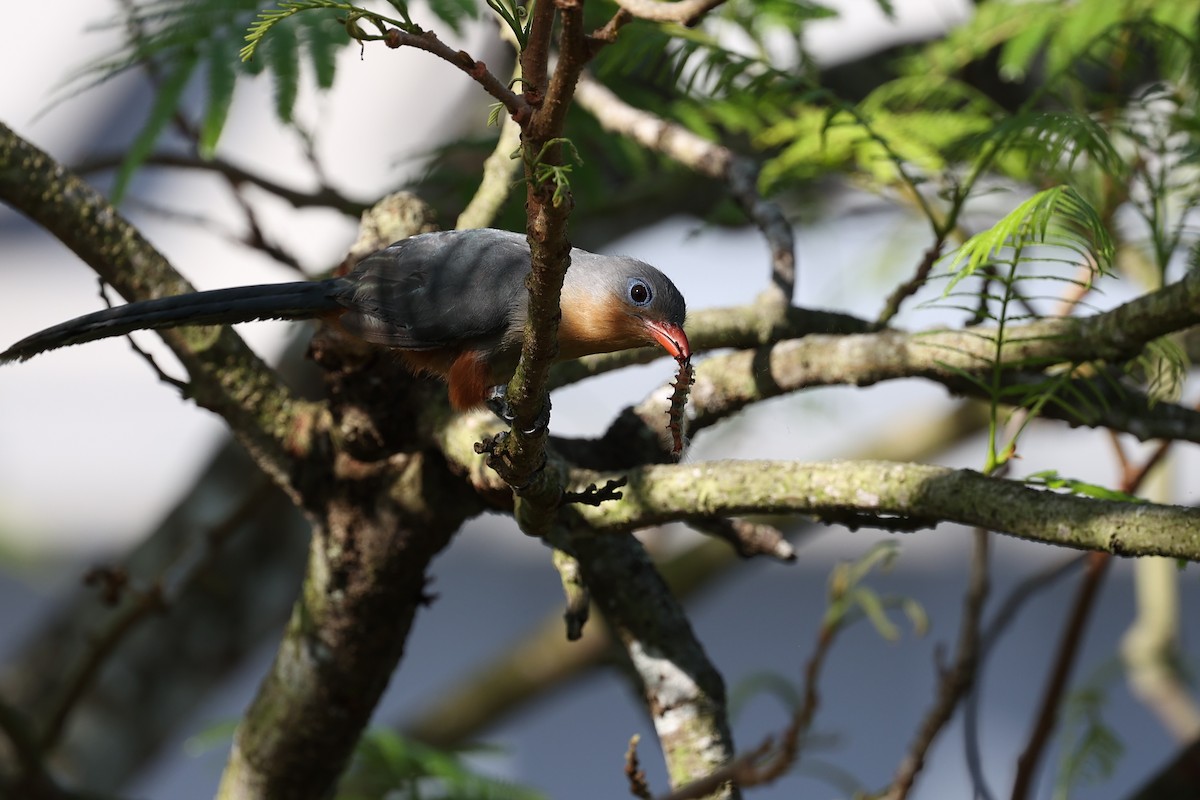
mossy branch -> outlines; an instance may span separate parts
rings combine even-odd
[[[170,264],[98,191],[0,122],[0,199],[25,214],[61,241],[129,302],[191,292],[195,290]],[[295,498],[296,461],[308,455],[314,441],[328,423],[325,405],[298,400],[230,328],[193,327],[166,330],[159,333],[190,374],[189,395],[196,403],[222,416],[262,469]]]
[[[598,508],[572,506],[572,512],[598,531],[618,533],[698,516],[797,513],[815,515],[853,513],[960,523],[1046,544],[1132,556],[1157,555],[1200,562],[1200,509],[1184,507],[1099,500],[1035,489],[1017,481],[986,477],[977,472],[937,466],[873,461],[816,463],[761,461],[718,461],[697,464],[645,467],[629,471],[623,498]],[[591,473],[578,478],[596,482],[611,476]]]

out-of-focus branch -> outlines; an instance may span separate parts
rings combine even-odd
[[[1180,751],[1172,761],[1165,765],[1152,777],[1129,796],[1128,800],[1193,800],[1200,795],[1200,739],[1196,739]]]
[[[1080,654],[1082,639],[1095,608],[1095,599],[1112,563],[1111,552],[1089,553],[1084,574],[1062,633],[1028,740],[1018,759],[1011,797],[1018,800],[1031,796],[1040,762],[1057,724],[1067,683]],[[1119,489],[1128,494],[1137,493],[1150,473],[1171,447],[1171,442],[1163,442],[1150,457],[1137,468],[1128,463],[1117,440],[1112,438],[1123,467]]]
[[[630,138],[649,150],[664,154],[696,172],[726,183],[731,193],[746,214],[765,236],[771,252],[772,299],[785,306],[791,302],[795,292],[796,274],[794,239],[791,226],[778,205],[762,197],[757,190],[758,165],[751,159],[737,154],[728,148],[702,138],[681,126],[629,105],[602,84],[587,76],[582,76],[577,89],[577,101],[606,129]]]
[[[454,227],[458,229],[471,229],[488,227],[496,217],[501,207],[510,194],[515,175],[521,163],[513,157],[520,144],[520,126],[508,116],[501,122],[499,137],[493,151],[484,162],[482,178],[479,186],[468,205],[459,216]]]
[[[1180,582],[1184,575],[1175,562],[1167,559],[1140,559],[1134,564],[1135,618],[1122,638],[1120,651],[1126,670],[1126,679],[1133,695],[1156,716],[1167,731],[1182,744],[1200,738],[1200,713],[1187,676],[1180,644],[1181,633]],[[1149,468],[1146,495],[1157,500],[1168,498],[1167,468]],[[1136,474],[1137,464],[1128,464],[1125,481],[1131,481]],[[1150,458],[1158,463],[1167,448],[1159,447]]]
[[[681,785],[713,772],[731,759],[734,750],[728,725],[723,678],[708,659],[683,610],[638,541],[632,537],[598,537],[576,523],[555,528],[552,544],[576,556],[584,581],[613,632],[623,646],[643,688],[645,700],[662,747],[672,785]],[[734,787],[717,785],[704,794],[712,798],[735,798],[739,795]]]
[[[726,0],[618,0],[618,4],[626,11],[635,17],[653,21],[679,23],[685,25],[694,25],[703,15],[724,3]]]
[[[331,208],[352,216],[359,216],[371,206],[368,202],[351,199],[330,186],[322,186],[314,191],[308,192],[289,187],[246,169],[220,157],[205,160],[197,156],[167,153],[159,153],[148,156],[144,161],[144,165],[215,172],[225,177],[234,185],[252,185],[287,202],[297,209],[316,207]],[[75,171],[82,175],[118,168],[124,160],[124,155],[114,154],[89,158],[76,166]]]
[[[890,787],[883,796],[887,800],[903,800],[907,797],[924,765],[927,752],[951,718],[959,703],[969,692],[975,679],[977,666],[982,656],[980,628],[984,606],[989,590],[989,532],[978,528],[974,533],[974,548],[967,591],[964,600],[954,663],[948,670],[940,670],[937,698],[920,725],[916,735],[900,765]]]
[[[1134,566],[1138,576],[1135,584],[1137,616],[1121,641],[1121,653],[1131,691],[1154,714],[1177,741],[1188,742],[1200,738],[1200,712],[1186,679],[1180,672],[1179,633],[1180,620],[1179,597],[1179,570],[1176,563],[1167,559],[1139,559]]]

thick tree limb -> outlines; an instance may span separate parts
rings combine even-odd
[[[472,497],[447,477],[438,460],[416,455],[392,458],[387,469],[376,472],[356,468],[347,457],[317,496],[307,498],[321,509],[321,520],[315,525],[305,584],[272,667],[241,724],[217,796],[223,800],[250,798],[321,798],[329,795],[398,663],[418,607],[429,601],[424,592],[428,563],[476,507]]]
[[[0,198],[56,236],[129,301],[187,293],[194,290],[144,238],[98,192],[0,122]],[[297,499],[294,483],[297,460],[309,454],[313,439],[327,423],[324,405],[297,400],[270,369],[228,328],[196,327],[165,330],[160,333],[191,376],[190,397],[200,405],[224,417],[241,443],[250,451],[262,469]]]
[[[715,771],[734,755],[727,719],[724,682],[694,634],[687,616],[640,544],[635,538],[596,537],[587,528],[570,525],[556,528],[552,543],[576,557],[588,588],[626,652],[638,677],[663,751],[672,785],[683,785]],[[710,787],[706,797],[737,798],[737,790],[727,785]]]
[[[599,509],[577,506],[571,510],[596,530],[616,533],[702,515],[732,516],[760,513],[811,513],[854,511],[960,523],[1052,545],[1131,556],[1156,555],[1200,561],[1200,509],[1091,499],[1039,490],[1016,481],[985,477],[977,472],[934,466],[880,462],[807,463],[762,461],[722,461],[687,465],[651,466],[629,471],[623,498]],[[592,482],[609,477],[590,473],[578,476]]]

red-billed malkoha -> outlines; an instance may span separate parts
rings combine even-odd
[[[128,304],[78,317],[25,338],[0,355],[0,363],[31,358],[41,352],[134,331],[191,325],[228,324],[266,319],[325,319],[363,340],[396,349],[414,371],[438,374],[448,382],[451,404],[459,410],[479,405],[492,396],[492,388],[509,382],[518,361],[528,305],[525,279],[530,270],[530,252],[525,236],[495,229],[429,233],[408,238],[366,257],[347,275],[316,282],[297,282],[213,290]],[[655,268],[629,257],[599,255],[574,248],[562,291],[558,359],[563,360],[657,343],[678,360],[691,355],[684,329],[685,301],[671,281]]]

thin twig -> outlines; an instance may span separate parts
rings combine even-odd
[[[151,354],[139,346],[135,339],[130,334],[126,334],[125,338],[133,351],[148,364],[155,373],[159,380],[179,390],[182,396],[186,397],[190,388],[188,382],[175,378],[164,371]],[[114,308],[106,292],[107,284],[103,277],[98,276],[97,279],[99,296],[108,309]]]
[[[781,735],[779,744],[769,737],[753,750],[745,753],[708,775],[680,787],[656,800],[695,800],[706,797],[726,783],[743,788],[771,783],[784,774],[798,760],[802,738],[810,729],[819,705],[819,694],[817,689],[822,671],[837,635],[842,629],[841,624],[821,625],[814,649],[805,666],[802,701],[794,713],[791,722]]]
[[[202,159],[194,155],[158,153],[147,156],[142,165],[216,172],[232,183],[252,185],[287,202],[296,209],[317,207],[334,209],[355,218],[370,209],[372,203],[351,199],[330,186],[323,186],[311,192],[294,189],[235,165],[219,156],[211,159]],[[124,155],[115,154],[99,156],[85,160],[75,167],[75,171],[82,175],[118,168],[124,160]]]
[[[984,631],[980,647],[980,656],[976,671],[976,679],[964,702],[964,743],[968,767],[971,774],[975,792],[983,800],[990,800],[994,797],[983,773],[978,734],[978,710],[979,688],[990,654],[1024,605],[1038,594],[1052,586],[1086,561],[1088,556],[1084,554],[1071,557],[1047,568],[1038,571],[1021,581],[1008,595]]]
[[[1087,556],[1087,567],[1057,650],[1053,667],[1039,704],[1039,710],[1025,748],[1018,758],[1016,774],[1011,796],[1013,800],[1023,800],[1031,796],[1035,776],[1046,746],[1057,724],[1058,716],[1066,686],[1078,655],[1082,638],[1094,606],[1094,601],[1112,558],[1108,553],[1092,553]]]
[[[970,690],[974,680],[981,653],[981,621],[983,609],[989,590],[989,531],[976,528],[970,577],[964,603],[954,666],[950,670],[943,673],[939,685],[938,699],[925,717],[885,796],[886,800],[902,800],[907,797],[924,763],[929,749],[952,716],[959,703]]]
[[[513,92],[506,83],[491,72],[484,63],[475,59],[464,50],[456,50],[446,44],[433,32],[411,33],[393,28],[388,30],[384,43],[390,48],[410,47],[427,52],[457,67],[478,83],[488,94],[504,105],[515,121],[522,124],[529,116],[532,110],[526,100]],[[552,13],[554,4],[549,4]]]
[[[629,783],[630,794],[643,800],[651,800],[652,796],[644,770],[641,769],[637,752],[637,747],[641,737],[635,733],[630,739],[625,758],[625,774]]]

